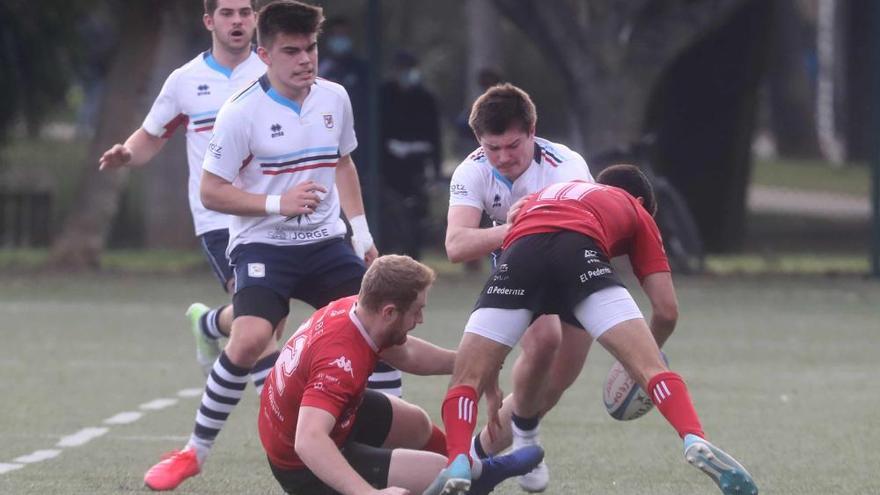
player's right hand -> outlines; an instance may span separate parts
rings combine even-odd
[[[326,193],[327,189],[315,181],[306,181],[296,185],[281,196],[280,214],[289,217],[294,217],[303,214],[310,214],[314,212],[322,198],[318,193]]]
[[[99,170],[117,169],[125,165],[131,161],[132,155],[131,150],[123,144],[116,144],[105,152],[99,159]]]

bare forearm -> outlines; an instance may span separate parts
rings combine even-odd
[[[338,165],[336,175],[336,183],[339,193],[340,203],[345,215],[350,219],[365,213],[358,174],[353,162],[350,158],[343,157]]]
[[[229,183],[215,183],[209,184],[203,179],[201,191],[201,199],[204,206],[209,209],[223,213],[241,216],[266,216],[266,195],[249,193],[241,190]]]
[[[144,165],[157,155],[168,140],[148,134],[143,128],[139,128],[125,141],[124,146],[128,148],[131,153],[131,159],[126,165],[134,167]]]
[[[449,260],[456,263],[473,260],[489,254],[493,251],[500,248],[509,226],[505,224],[489,228],[473,228],[461,227],[447,230],[446,249]]]
[[[411,374],[424,376],[431,375],[446,375],[452,373],[456,355],[455,351],[443,348],[415,337],[408,337],[407,342],[400,346],[386,350],[382,357],[390,364],[403,371]]]

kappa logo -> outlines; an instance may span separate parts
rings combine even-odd
[[[201,84],[197,86],[197,96],[210,95],[210,87],[206,84]]]
[[[502,205],[501,201],[501,197],[499,194],[495,194],[493,201],[492,207],[494,208],[498,208]]]
[[[353,372],[352,365],[351,361],[344,356],[339,357],[330,364],[335,365],[351,375],[353,378]]]
[[[323,114],[323,120],[324,124],[327,129],[332,129],[334,126],[334,122],[333,115],[331,114]]]
[[[284,133],[280,124],[276,123],[270,127],[271,133],[271,137],[274,138],[282,136],[284,136]]]
[[[598,252],[594,250],[586,249],[584,251],[584,258],[593,258],[598,257]]]

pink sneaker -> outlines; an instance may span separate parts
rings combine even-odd
[[[156,491],[160,491],[173,490],[185,480],[190,477],[197,475],[200,471],[200,467],[195,449],[191,448],[172,452],[163,456],[162,460],[148,470],[144,477],[144,481],[147,487]]]

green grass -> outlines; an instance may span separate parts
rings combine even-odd
[[[685,376],[709,437],[739,458],[753,473],[763,493],[785,495],[880,494],[875,466],[880,465],[880,385],[875,356],[880,343],[876,328],[880,285],[851,277],[694,277],[678,279],[682,319],[666,350],[673,367]],[[7,274],[0,286],[0,447],[0,464],[55,445],[59,438],[84,428],[102,426],[102,420],[156,398],[173,396],[179,389],[203,386],[182,311],[194,299],[217,305],[227,301],[206,269],[196,275],[127,273],[108,275]],[[549,494],[680,495],[718,493],[711,481],[683,462],[679,439],[656,412],[631,423],[613,421],[603,410],[600,385],[612,360],[596,345],[581,377],[543,423],[542,432],[553,479]],[[133,424],[112,426],[107,434],[83,446],[64,448],[58,457],[0,475],[0,493],[19,494],[70,493],[108,494],[149,492],[142,486],[143,473],[164,451],[180,447],[191,429],[198,398],[188,398],[165,410],[149,412]],[[249,392],[232,416],[202,474],[175,491],[184,494],[281,493],[270,474],[255,431],[256,397]],[[442,271],[417,334],[446,347],[455,345],[483,278]],[[447,378],[406,377],[406,396],[437,419]],[[495,491],[501,495],[522,493],[513,481]],[[291,321],[303,319],[309,311],[297,304]]]
[[[870,192],[870,168],[862,163],[850,163],[842,168],[836,169],[826,162],[812,160],[756,160],[753,166],[751,179],[753,184],[816,191],[823,191],[863,196],[867,196]]]

